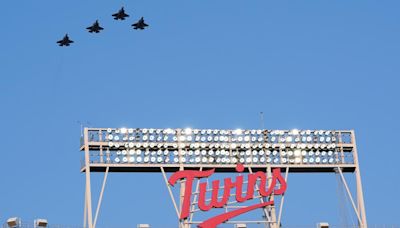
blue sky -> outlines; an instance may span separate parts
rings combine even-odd
[[[368,220],[370,224],[399,224],[400,201],[398,131],[400,127],[399,87],[400,59],[400,1],[338,1],[314,0],[284,1],[193,0],[145,1],[53,1],[28,1],[16,0],[0,2],[0,90],[1,108],[0,117],[2,152],[0,171],[0,222],[11,216],[19,216],[28,221],[38,217],[46,217],[52,223],[81,225],[83,215],[84,175],[79,173],[81,154],[78,149],[80,132],[78,121],[88,121],[95,127],[131,127],[260,128],[259,111],[265,112],[265,127],[271,129],[356,129]],[[144,222],[175,225],[174,211],[160,174],[111,174],[98,226],[126,225]],[[283,220],[285,224],[314,224],[321,220],[336,224],[341,222],[335,175],[304,175],[294,174],[290,175]],[[131,18],[123,22],[115,22],[110,15],[124,5]],[[150,26],[148,30],[136,31],[130,28],[130,24],[143,16]],[[89,34],[84,29],[98,18],[105,31],[99,34]],[[69,48],[58,47],[55,42],[67,32],[75,43]],[[102,175],[93,175],[94,184],[100,184]]]

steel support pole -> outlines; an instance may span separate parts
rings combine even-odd
[[[342,181],[344,184],[346,190],[349,197],[354,210],[357,216],[360,227],[363,227],[363,224],[359,211],[356,206],[351,193],[346,181],[346,180],[340,168],[338,168],[338,170],[342,179]]]
[[[271,219],[269,215],[266,207],[264,207],[263,210],[266,220],[267,218],[270,222],[271,220]],[[260,202],[263,203],[265,202],[264,197],[263,198],[260,194]],[[249,173],[253,174],[252,168],[250,167],[248,167]],[[259,188],[256,184],[255,186],[255,190],[258,191],[259,191]],[[267,227],[267,223],[264,225],[268,228],[270,227],[270,225],[269,223]],[[268,175],[267,178],[269,178]]]
[[[281,200],[279,211],[278,218],[277,227],[280,227],[281,225],[281,221],[283,206],[284,205],[285,193],[283,193]],[[289,171],[289,167],[286,167],[285,180],[286,184],[287,183]]]
[[[365,209],[363,192],[362,185],[360,170],[358,156],[356,141],[355,134],[354,130],[352,130],[351,133],[352,138],[351,139],[354,146],[353,151],[353,156],[354,162],[356,166],[355,172],[356,178],[357,198],[357,202],[362,222],[362,227],[364,228],[368,228],[367,224],[366,213]]]
[[[168,184],[168,180],[163,167],[161,167],[162,174],[164,179],[170,195],[172,201],[178,218],[179,220],[180,215],[179,210],[174,197],[169,183]]]
[[[86,194],[87,210],[88,228],[93,228],[92,211],[91,191],[90,171],[90,159],[89,154],[88,135],[88,128],[84,128],[84,134],[85,160],[85,164],[86,184]]]
[[[277,228],[277,223],[276,210],[275,205],[267,206],[269,208],[270,218],[271,222],[269,223],[271,228]],[[271,182],[272,174],[271,168],[269,165],[267,168],[267,182],[268,186],[271,186]],[[272,193],[269,200],[272,201],[270,200],[274,201],[274,193]]]
[[[106,167],[106,172],[105,172],[102,186],[99,198],[97,207],[95,216],[93,226],[95,228],[97,223],[97,220],[101,205],[104,192],[105,187],[107,180],[109,170],[109,166]]]

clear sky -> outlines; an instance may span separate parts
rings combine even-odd
[[[356,129],[368,220],[370,224],[399,224],[400,199],[399,162],[400,70],[400,0],[372,0],[356,1],[341,0],[251,1],[235,0],[97,1],[13,0],[0,2],[0,90],[1,110],[0,223],[12,216],[19,216],[29,221],[37,217],[45,217],[52,223],[81,225],[83,216],[84,175],[79,172],[82,153],[78,151],[80,127],[77,121],[88,122],[95,127],[164,127],[225,128],[260,128],[259,111],[265,112],[265,127],[271,129]],[[112,174],[109,178],[98,226],[119,226],[146,222],[174,227],[175,215],[161,174]],[[314,224],[320,220],[339,225],[341,212],[335,175],[306,175],[294,174],[289,176],[288,188],[283,220],[285,224]],[[124,5],[130,17],[124,22],[114,21],[110,15],[117,10]],[[84,30],[98,18],[105,30],[99,34],[89,34]],[[130,24],[143,16],[150,27],[142,32],[131,29]],[[58,47],[55,42],[68,33],[75,43],[68,48]],[[101,184],[102,175],[93,175],[94,184]]]

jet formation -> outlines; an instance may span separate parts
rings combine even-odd
[[[93,24],[92,26],[85,28],[87,29],[89,33],[98,33],[105,28],[102,28],[99,24],[98,20],[96,20]]]
[[[74,43],[74,41],[70,40],[68,36],[68,34],[67,34],[63,37],[64,38],[56,42],[60,45],[58,46],[70,46],[71,43]]]
[[[125,13],[124,7],[123,7],[116,13],[111,15],[114,17],[114,20],[125,20],[126,17],[129,17],[129,15]]]
[[[99,20],[96,20],[92,25],[86,28],[87,29],[89,33],[100,33],[104,28],[100,26]],[[120,7],[122,8],[117,12],[111,15],[114,19],[115,20],[125,20],[125,19],[130,16],[125,12],[124,7]],[[143,17],[141,17],[137,22],[132,24],[133,29],[138,30],[142,30],[149,26],[150,25],[146,24]],[[71,46],[69,45],[75,41],[70,40],[70,39],[67,33],[61,40],[57,41],[58,46]]]
[[[144,18],[142,16],[141,19],[137,22],[131,25],[133,26],[135,30],[139,29],[142,30],[146,27],[149,26],[144,22]]]

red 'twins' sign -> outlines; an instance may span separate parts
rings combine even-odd
[[[288,186],[285,180],[282,176],[279,168],[277,168],[272,170],[272,178],[269,186],[267,188],[267,175],[261,171],[254,173],[248,174],[246,194],[243,197],[243,176],[237,176],[235,182],[230,178],[225,178],[224,180],[223,195],[221,200],[218,200],[218,197],[220,181],[216,180],[212,181],[212,194],[210,203],[206,205],[206,195],[207,183],[200,183],[200,188],[198,204],[200,210],[207,211],[213,208],[222,208],[229,200],[231,189],[235,189],[235,197],[237,202],[242,202],[253,199],[254,195],[254,190],[258,180],[260,179],[259,194],[264,197],[270,196],[271,194],[278,195],[282,195]],[[184,219],[188,217],[190,212],[192,189],[192,183],[195,178],[199,179],[210,176],[214,173],[215,169],[204,171],[185,170],[174,173],[169,179],[169,183],[173,185],[179,180],[186,179],[184,197],[180,219]],[[213,228],[222,223],[234,217],[252,210],[274,204],[273,200],[266,202],[245,207],[215,216],[201,223],[198,227],[203,228]],[[236,171],[240,173],[244,171],[244,166],[241,164],[237,164]],[[278,180],[280,184],[279,189],[275,189]]]

